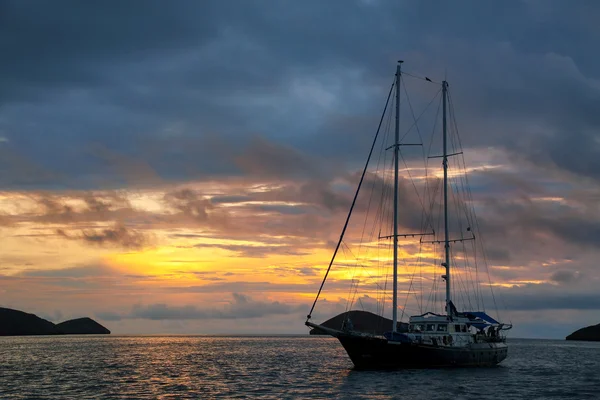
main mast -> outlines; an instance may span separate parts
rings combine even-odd
[[[393,317],[392,332],[397,332],[397,280],[398,258],[398,194],[399,180],[398,176],[399,170],[399,128],[400,106],[400,90],[401,68],[403,61],[399,60],[397,66],[395,87],[396,85],[395,122],[395,132],[394,155],[394,199],[393,222]]]
[[[446,283],[446,311],[448,316],[452,318],[452,311],[450,305],[451,300],[450,283],[450,250],[449,239],[448,216],[448,165],[447,142],[447,124],[446,120],[447,106],[447,82],[443,80],[442,85],[443,111],[443,170],[444,178],[443,176],[444,190],[444,237],[445,257],[445,261],[442,265],[446,268],[446,272],[443,277]]]

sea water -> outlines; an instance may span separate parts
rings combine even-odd
[[[339,342],[333,338],[300,336],[271,337],[140,336],[48,336],[44,337],[0,337],[0,399],[209,399],[213,398],[302,399],[495,399],[600,399],[600,343],[535,340],[509,340],[509,356],[500,366],[491,368],[379,371],[356,371]]]

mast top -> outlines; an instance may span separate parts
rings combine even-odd
[[[398,64],[402,64],[404,61],[402,60],[398,60]]]

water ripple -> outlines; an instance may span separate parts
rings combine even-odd
[[[600,343],[529,340],[514,340],[510,342],[510,356],[500,367],[485,369],[410,370],[390,371],[356,371],[338,342],[332,338],[309,337],[212,337],[184,336],[165,337],[143,336],[74,336],[70,337],[0,337],[0,399],[49,399],[190,399],[236,398],[277,399],[297,398],[360,399],[498,399],[600,399]]]

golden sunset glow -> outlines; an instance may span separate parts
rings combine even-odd
[[[0,89],[0,306],[36,313],[52,321],[90,315],[120,333],[306,333],[305,317],[322,322],[351,308],[391,315],[394,275],[397,279],[397,305],[407,316],[428,311],[445,312],[446,282],[456,309],[506,309],[522,317],[527,311],[551,314],[549,321],[575,324],[576,313],[593,313],[599,309],[597,259],[600,234],[600,183],[595,103],[598,87],[593,57],[548,35],[532,40],[531,26],[554,27],[552,6],[519,1],[520,18],[502,26],[528,25],[523,41],[502,30],[478,29],[477,40],[464,33],[463,20],[441,33],[437,14],[451,20],[462,14],[450,9],[434,15],[419,7],[361,0],[340,8],[326,2],[268,5],[243,2],[232,8],[197,1],[144,12],[123,5],[123,19],[103,5],[66,7],[13,5],[7,8],[3,57]],[[589,23],[563,35],[586,43]],[[396,275],[392,238],[399,234]],[[309,15],[320,16],[307,25],[297,19]],[[414,23],[424,14],[431,23]]]

